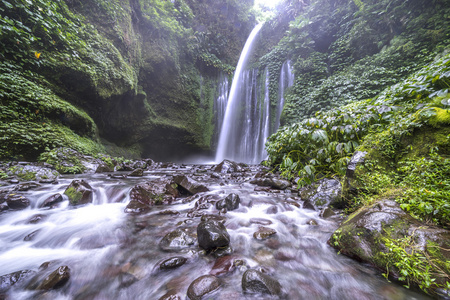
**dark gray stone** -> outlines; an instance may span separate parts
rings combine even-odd
[[[271,277],[256,270],[251,269],[246,271],[243,275],[242,282],[242,288],[244,293],[251,293],[266,294],[274,296],[281,296],[281,286],[279,282],[275,279]]]
[[[230,242],[230,236],[227,231],[226,227],[221,223],[214,220],[207,220],[209,221],[204,221],[199,224],[197,228],[197,234],[199,245],[202,248],[208,251],[213,250],[219,247],[224,247],[229,246]]]
[[[188,289],[187,294],[188,298],[192,300],[200,300],[206,295],[216,290],[220,287],[221,283],[219,279],[216,277],[212,275],[204,275],[194,280],[190,285]]]

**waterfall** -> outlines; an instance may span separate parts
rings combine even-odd
[[[220,80],[219,91],[221,96],[217,98],[215,106],[217,123],[216,128],[220,133],[216,156],[216,163],[226,159],[252,164],[256,164],[267,158],[267,154],[264,148],[268,137],[276,131],[280,125],[280,119],[284,104],[285,89],[293,85],[294,77],[289,59],[282,65],[279,80],[279,92],[278,99],[271,105],[269,95],[269,71],[267,66],[262,73],[257,69],[245,70],[245,65],[251,52],[252,44],[261,27],[260,23],[251,33],[243,49],[232,83],[228,98],[223,93],[228,89],[228,81],[224,82]],[[226,104],[226,110],[223,116],[223,108]]]
[[[219,142],[216,155],[216,161],[220,161],[226,158],[248,162],[252,160],[250,153],[239,153],[236,150],[237,146],[244,146],[238,144],[241,137],[244,132],[249,132],[248,127],[243,129],[239,124],[238,113],[243,104],[245,109],[248,107],[242,101],[241,93],[245,86],[242,79],[244,71],[244,68],[248,60],[255,39],[262,26],[261,22],[253,30],[247,40],[243,49],[234,75],[228,100],[227,108],[220,133]],[[243,137],[242,142],[246,143],[249,142],[249,137]],[[253,121],[251,120],[246,120],[247,125]]]
[[[285,91],[287,88],[292,86],[294,82],[294,75],[292,70],[291,61],[287,60],[282,66],[280,74],[279,87],[279,95],[277,109],[276,122],[276,126],[275,131],[277,130],[280,125],[280,120],[285,101],[284,96]]]
[[[219,77],[218,85],[217,90],[217,96],[215,99],[213,110],[214,108],[214,122],[215,126],[214,141],[214,146],[217,146],[218,141],[220,132],[223,122],[227,105],[228,100],[229,84],[228,78],[225,73],[221,73]]]
[[[244,69],[249,57],[256,37],[262,26],[262,22],[254,28],[246,42],[240,57],[233,79],[223,122],[220,132],[219,141],[215,160],[219,162],[225,158],[251,163],[256,162],[257,157],[252,157],[257,150],[253,152],[248,152],[242,153],[242,148],[246,151],[255,145],[251,140],[251,136],[243,136],[246,134],[252,135],[250,128],[253,127],[253,120],[249,119],[243,120],[245,124],[240,124],[240,111],[245,110],[244,116],[247,117],[251,112],[249,106],[242,100],[246,100],[249,92],[251,93],[252,89],[246,89],[246,83],[244,78]],[[257,106],[255,106],[253,112],[256,112]],[[249,75],[248,71],[245,72]]]

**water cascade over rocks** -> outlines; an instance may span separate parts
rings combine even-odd
[[[423,296],[387,281],[375,270],[336,253],[326,242],[339,225],[340,217],[321,218],[319,210],[307,209],[296,188],[288,184],[271,184],[277,180],[260,166],[246,166],[238,165],[223,172],[216,170],[219,166],[163,164],[155,163],[145,168],[142,177],[126,176],[131,171],[76,175],[62,175],[51,184],[30,184],[30,189],[22,189],[23,183],[14,178],[0,182],[0,202],[4,209],[0,214],[0,299],[217,299],[222,300],[295,299],[428,299]],[[89,188],[89,202],[79,201],[74,206],[65,191],[75,186],[74,182]],[[9,206],[5,199],[12,194],[28,199],[29,206]],[[133,205],[142,204],[145,209],[132,209]],[[202,188],[190,189],[191,183]]]

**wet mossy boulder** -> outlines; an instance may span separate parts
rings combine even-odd
[[[417,220],[401,209],[399,204],[393,200],[382,200],[372,205],[361,209],[348,217],[329,239],[328,243],[343,254],[359,261],[369,263],[396,279],[418,285],[425,284],[409,276],[413,275],[404,269],[409,263],[414,264],[418,271],[421,267],[436,266],[443,272],[437,273],[432,272],[435,282],[424,288],[426,290],[433,290],[440,284],[444,285],[450,273],[448,262],[450,258],[450,230],[428,225]],[[413,252],[420,256],[412,254]]]
[[[67,188],[64,193],[69,199],[69,203],[74,206],[79,205],[90,203],[93,201],[93,189],[86,181],[82,180],[73,180],[69,186]]]
[[[333,179],[329,179],[325,178],[315,183],[302,188],[299,192],[301,199],[305,201],[305,208],[312,208],[316,210],[322,209],[328,206],[338,205],[342,198],[342,186],[339,180]]]
[[[175,198],[179,196],[179,193],[177,189],[177,185],[173,181],[166,179],[162,178],[154,181],[150,181],[144,184],[140,184],[133,187],[130,192],[130,201],[126,208],[125,207],[125,212],[130,213],[143,213],[148,211],[152,206],[171,203]]]
[[[47,276],[39,285],[37,288],[39,290],[48,290],[61,288],[63,286],[69,281],[70,277],[70,270],[68,266],[60,266],[60,267]]]

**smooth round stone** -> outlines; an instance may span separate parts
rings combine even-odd
[[[187,258],[181,256],[177,256],[164,260],[165,261],[161,262],[160,267],[161,270],[165,270],[174,269],[179,267],[185,264],[187,260]]]
[[[220,287],[221,283],[219,279],[216,277],[212,275],[204,275],[194,280],[189,287],[187,293],[188,298],[192,300],[200,300],[206,295],[216,290]]]

